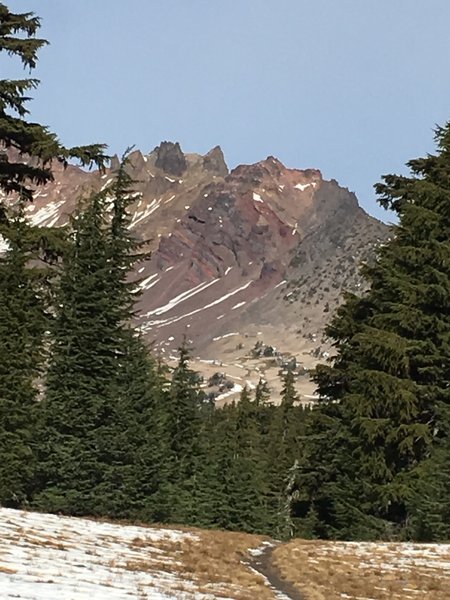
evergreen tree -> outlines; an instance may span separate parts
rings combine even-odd
[[[125,162],[120,168],[114,185],[91,197],[72,220],[73,232],[64,258],[58,293],[50,361],[42,410],[40,466],[41,490],[34,503],[41,508],[75,514],[106,514],[114,516],[136,516],[143,511],[148,514],[149,497],[155,490],[161,433],[155,416],[160,395],[156,366],[149,357],[141,339],[130,327],[135,297],[134,286],[127,280],[139,246],[128,233],[129,217],[127,211],[131,190]]]
[[[159,520],[191,523],[197,520],[197,498],[199,482],[198,476],[200,463],[202,458],[201,429],[201,418],[204,396],[200,388],[201,379],[198,374],[189,368],[190,353],[185,340],[179,349],[179,358],[178,363],[172,374],[171,384],[165,399],[165,404],[163,412],[163,429],[167,453],[163,467],[165,482],[160,490],[158,499],[159,511],[156,516]]]
[[[37,383],[44,361],[44,334],[47,324],[46,305],[43,282],[46,274],[37,266],[29,267],[28,263],[33,254],[33,241],[29,235],[30,229],[23,215],[19,211],[10,224],[10,229],[8,249],[0,259],[0,451],[1,458],[0,471],[0,505],[18,507],[27,502],[32,489],[35,462],[33,450],[34,430],[36,419]]]
[[[56,135],[50,132],[47,127],[25,120],[28,113],[26,106],[29,92],[38,86],[39,80],[31,78],[16,80],[0,79],[0,147],[3,151],[0,156],[0,189],[8,194],[15,193],[24,200],[32,200],[34,186],[43,185],[52,179],[51,160],[55,159],[65,164],[72,158],[78,159],[82,165],[90,165],[94,163],[102,167],[106,159],[103,152],[105,147],[97,144],[88,146],[66,148],[60,144]],[[32,13],[13,13],[4,4],[0,3],[0,52],[4,52],[19,59],[23,66],[31,71],[36,67],[39,50],[49,42],[36,37],[40,26],[40,19]],[[0,222],[5,222],[7,210],[5,204],[0,204]],[[36,160],[24,163],[21,159],[21,155],[28,155]]]
[[[265,439],[268,435],[275,410],[275,406],[271,401],[270,390],[266,381],[260,378],[256,386],[255,391],[254,401],[256,418],[258,423],[260,433],[262,437],[262,443],[265,448]]]
[[[267,477],[265,471],[265,449],[263,445],[257,417],[257,407],[250,397],[249,390],[245,387],[237,404],[231,404],[221,409],[222,417],[217,434],[217,486],[222,495],[218,504],[223,512],[214,519],[218,526],[237,531],[242,530],[250,532],[268,533],[267,494]]]
[[[260,378],[256,386],[255,391],[255,402],[256,406],[262,406],[267,404],[270,400],[270,390],[268,386],[267,381]]]
[[[44,334],[48,326],[47,297],[49,273],[41,265],[40,259],[54,257],[61,247],[61,236],[53,235],[47,230],[33,227],[24,220],[25,204],[32,199],[35,188],[52,180],[51,160],[55,159],[65,163],[75,157],[84,165],[95,163],[102,168],[106,158],[103,153],[104,146],[96,145],[67,149],[62,146],[55,135],[42,125],[26,120],[28,113],[26,106],[29,92],[39,84],[38,80],[29,78],[16,80],[0,79],[0,191],[3,197],[0,201],[0,246],[6,247],[6,253],[0,257],[0,442],[2,465],[0,472],[0,503],[17,506],[27,501],[33,486],[33,470],[34,460],[33,447],[38,379],[44,362]],[[48,42],[36,37],[40,24],[39,18],[30,13],[15,14],[0,2],[0,51],[19,59],[24,68],[32,70],[36,67],[38,51]]]
[[[113,391],[109,402],[115,402],[115,418],[110,425],[105,424],[105,433],[99,430],[96,435],[104,446],[103,454],[112,458],[103,472],[101,484],[96,492],[98,498],[103,498],[103,504],[97,509],[105,514],[144,519],[150,519],[152,515],[154,495],[163,481],[161,466],[167,450],[164,444],[162,420],[164,397],[163,389],[166,382],[163,372],[151,356],[142,338],[132,326],[131,321],[135,313],[135,304],[140,292],[130,273],[136,263],[148,257],[141,252],[142,243],[138,242],[130,231],[131,217],[129,207],[136,198],[133,181],[129,173],[130,163],[127,150],[106,196],[107,204],[111,203],[111,222],[106,229],[107,239],[107,253],[110,294],[113,299],[105,316],[109,319],[110,330],[116,332],[116,372]]]
[[[296,405],[298,398],[294,385],[295,381],[293,371],[289,368],[282,376],[283,385],[281,395],[281,403],[276,408],[270,426],[268,437],[267,469],[269,476],[269,503],[271,518],[271,529],[277,537],[284,538],[292,537],[293,529],[290,512],[290,504],[289,500],[293,487],[293,468],[297,463],[300,452],[299,442],[303,432],[303,411],[301,407]]]
[[[393,228],[391,240],[377,251],[377,259],[363,270],[371,289],[361,298],[349,296],[328,327],[327,333],[334,341],[337,353],[332,365],[318,367],[315,376],[321,398],[319,408],[313,412],[299,490],[306,505],[318,515],[316,534],[338,537],[389,537],[403,535],[435,539],[448,534],[448,482],[440,469],[448,460],[450,373],[450,129],[449,125],[437,131],[438,154],[410,161],[411,177],[388,175],[376,187],[382,206],[397,211],[400,223]],[[423,508],[427,502],[434,519],[424,519]],[[439,480],[435,485],[430,484],[436,476]]]
[[[43,419],[41,437],[40,465],[44,489],[36,502],[41,508],[75,514],[93,513],[93,492],[101,480],[105,464],[100,461],[97,450],[99,430],[105,435],[105,428],[119,418],[112,401],[119,349],[117,343],[118,323],[112,323],[110,308],[114,299],[111,295],[108,240],[105,232],[106,192],[92,197],[72,220],[73,233],[63,259],[63,268],[56,298],[57,302],[50,362],[46,379],[46,392],[42,407]]]

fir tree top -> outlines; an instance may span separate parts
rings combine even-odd
[[[106,146],[99,144],[67,148],[62,145],[55,134],[43,125],[25,120],[29,112],[25,105],[30,98],[28,93],[39,85],[39,80],[32,78],[15,80],[5,79],[0,80],[0,190],[7,194],[17,193],[22,200],[33,200],[33,186],[42,185],[53,179],[50,163],[54,158],[66,166],[70,159],[76,159],[84,166],[96,165],[102,169],[108,158],[104,153]],[[49,42],[36,37],[40,24],[40,19],[32,13],[12,13],[5,4],[0,3],[0,52],[5,52],[10,56],[19,58],[23,66],[31,71],[36,67],[39,50]],[[0,221],[6,218],[5,208],[0,206]],[[23,162],[23,156],[38,159],[28,164]]]

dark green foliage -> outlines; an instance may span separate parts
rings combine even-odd
[[[267,482],[265,470],[265,449],[263,448],[261,432],[258,423],[256,406],[250,397],[248,390],[244,388],[236,408],[236,415],[232,457],[233,457],[232,471],[232,485],[229,490],[230,499],[234,505],[234,519],[232,513],[232,529],[256,532],[263,532],[267,527],[268,518],[267,511]]]
[[[400,219],[389,242],[377,251],[377,261],[362,271],[372,287],[363,298],[349,296],[328,327],[327,335],[334,339],[337,355],[332,365],[318,367],[315,377],[321,397],[321,406],[314,413],[310,425],[300,487],[306,505],[318,515],[315,534],[336,537],[368,538],[410,536],[421,539],[436,539],[448,536],[448,482],[442,469],[448,459],[450,376],[450,128],[438,130],[439,155],[411,161],[412,177],[386,176],[385,183],[376,185],[382,205],[397,211]]]
[[[31,78],[19,80],[0,80],[0,192],[9,196],[8,202],[0,201],[0,243],[6,240],[9,250],[0,260],[0,448],[2,459],[0,478],[0,503],[17,506],[26,503],[32,490],[34,478],[34,431],[37,414],[38,387],[45,359],[46,344],[44,334],[48,327],[48,303],[51,297],[50,289],[51,273],[42,262],[55,261],[61,249],[62,236],[30,226],[24,219],[24,203],[32,199],[34,188],[52,179],[50,160],[55,158],[65,163],[70,158],[77,158],[85,165],[95,163],[102,167],[105,159],[103,146],[97,145],[67,149],[60,144],[55,135],[39,124],[26,121],[28,93],[40,83]],[[4,4],[0,4],[0,51],[19,59],[25,68],[35,69],[38,51],[47,41],[35,37],[41,22],[32,13],[14,14]],[[24,163],[24,154],[31,159]]]
[[[51,354],[46,381],[46,391],[41,410],[40,491],[34,500],[37,506],[74,514],[107,514],[117,516],[129,516],[147,509],[148,498],[156,487],[157,474],[154,466],[157,462],[161,435],[156,418],[155,400],[160,395],[156,367],[149,358],[141,340],[130,327],[135,295],[127,278],[133,263],[138,245],[128,233],[129,218],[127,208],[131,191],[123,162],[113,186],[92,196],[72,220],[72,234],[65,254],[57,293]]]
[[[170,387],[165,396],[162,414],[166,453],[162,467],[164,472],[165,482],[159,493],[157,518],[163,521],[195,523],[200,517],[197,512],[198,507],[197,498],[199,491],[199,471],[202,463],[204,446],[200,436],[202,427],[201,422],[204,396],[200,389],[201,380],[197,374],[189,368],[189,352],[185,341],[179,349],[179,359],[177,367],[173,371]]]
[[[78,159],[82,165],[95,164],[102,168],[107,158],[104,154],[105,146],[97,144],[67,149],[61,145],[56,135],[40,124],[26,121],[28,111],[25,105],[29,99],[28,93],[39,85],[38,79],[29,78],[21,80],[0,80],[0,147],[3,151],[0,155],[0,190],[8,194],[14,192],[25,200],[33,200],[33,186],[43,185],[52,179],[51,160],[55,159],[65,164],[72,158]],[[4,4],[0,4],[0,51],[19,59],[25,68],[34,69],[37,63],[38,52],[48,41],[35,37],[40,27],[40,19],[32,13],[13,14]],[[0,223],[6,218],[5,206],[0,204]],[[34,158],[28,163],[23,163],[20,157],[24,154]]]
[[[218,511],[213,517],[213,524],[222,528],[255,532],[267,532],[268,520],[266,498],[267,487],[265,470],[265,450],[262,444],[262,438],[257,416],[257,407],[250,397],[248,390],[244,387],[239,403],[231,404],[219,410],[216,421],[218,426],[214,433],[214,441],[215,451],[213,457],[215,465],[215,472],[212,484],[216,493],[215,504]]]
[[[37,383],[44,360],[44,333],[47,326],[46,304],[44,290],[45,272],[35,267],[28,267],[28,262],[33,253],[33,242],[30,238],[30,228],[19,211],[11,224],[8,250],[0,259],[0,456],[0,504],[10,506],[19,506],[28,500],[34,476],[33,430],[36,420]]]
[[[300,447],[299,443],[303,432],[303,423],[304,411],[298,404],[298,399],[294,385],[294,374],[289,368],[283,376],[283,384],[281,400],[281,404],[274,410],[267,438],[268,452],[267,460],[268,464],[267,468],[269,476],[269,494],[268,498],[271,517],[271,529],[279,538],[288,538],[293,536],[293,526],[291,519],[290,495],[294,484],[293,474],[292,470],[300,455]]]
[[[262,406],[267,404],[270,400],[270,391],[266,381],[260,378],[256,386],[255,391],[255,404],[258,406]]]

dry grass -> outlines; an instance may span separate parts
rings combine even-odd
[[[240,600],[273,600],[274,594],[268,587],[263,577],[249,568],[246,563],[250,560],[249,549],[259,547],[265,538],[253,535],[238,533],[202,530],[189,528],[192,537],[179,541],[168,539],[150,543],[140,537],[133,539],[130,546],[142,550],[142,560],[127,563],[126,568],[144,570],[158,569],[171,573],[182,580],[193,582],[195,589],[200,592],[213,594],[215,598],[225,597]],[[154,556],[146,562],[146,545],[154,551],[159,550],[173,559],[170,563]]]
[[[60,540],[64,539],[62,538],[57,539],[50,536],[46,537],[30,534],[22,537],[29,544],[33,546],[46,547],[51,548],[62,551],[67,551],[68,547]]]
[[[76,591],[81,580],[99,588],[132,589],[137,598],[151,598],[153,592],[162,591],[185,597],[196,597],[199,592],[205,594],[205,598],[226,598],[236,600],[273,600],[274,594],[265,578],[250,567],[251,551],[260,547],[266,538],[254,535],[180,527],[154,526],[129,527],[104,519],[88,520],[2,509],[5,519],[0,524],[2,546],[0,556],[0,588],[7,586],[21,597],[23,589],[28,593],[27,586],[53,581]]]
[[[294,540],[279,547],[273,553],[273,561],[283,578],[293,583],[304,596],[306,600],[337,600],[347,599],[370,600],[450,600],[450,546],[419,544],[399,544],[353,543]]]
[[[9,574],[13,574],[17,573],[17,569],[9,567],[5,565],[1,565],[0,563],[0,573]]]

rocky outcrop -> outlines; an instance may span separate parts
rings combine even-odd
[[[181,176],[185,171],[187,167],[187,162],[178,142],[174,143],[165,141],[155,148],[156,158],[155,166],[161,169],[166,173],[178,176]]]
[[[198,355],[222,361],[225,353],[245,344],[252,336],[265,335],[264,342],[274,346],[285,345],[298,350],[299,356],[309,349],[320,354],[320,333],[346,290],[357,291],[364,287],[358,265],[370,255],[374,246],[387,238],[388,227],[368,215],[359,207],[355,195],[333,181],[325,181],[318,169],[289,169],[273,156],[252,165],[240,165],[229,173],[220,146],[203,156],[183,153],[178,143],[163,142],[147,156],[136,150],[130,156],[130,174],[135,180],[136,195],[131,208],[133,215],[131,227],[136,236],[146,241],[146,248],[152,252],[150,259],[136,267],[136,281],[141,290],[138,323],[145,335],[165,357],[173,356],[184,335],[191,339]],[[105,188],[113,179],[113,171],[119,163],[115,157],[111,169],[104,173],[84,171],[72,166],[55,169],[55,180],[36,194],[36,200],[26,211],[35,224],[58,226],[66,223],[80,195]]]
[[[226,177],[229,172],[223,153],[220,146],[216,146],[205,155],[203,159],[203,167],[208,171],[215,175],[222,177]]]

